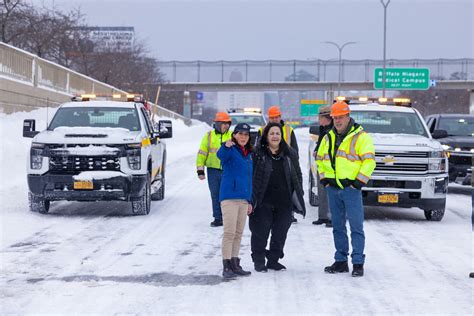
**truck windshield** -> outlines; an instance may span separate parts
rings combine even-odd
[[[231,116],[232,121],[232,125],[234,125],[234,126],[239,123],[246,123],[252,125],[256,125],[261,126],[266,125],[262,116],[248,115],[237,115],[235,116]]]
[[[58,127],[100,127],[123,128],[127,129],[131,131],[136,131],[140,130],[140,125],[138,115],[136,109],[124,108],[90,108],[79,107],[75,108],[61,108],[57,111],[50,124],[48,130],[53,130]]]
[[[474,136],[474,117],[459,118],[444,117],[440,117],[438,129],[446,130],[449,136]]]
[[[391,112],[377,111],[357,111],[352,111],[351,116],[357,123],[361,124],[365,131],[372,133],[392,134],[397,133],[419,135],[429,137],[419,117],[414,113]]]

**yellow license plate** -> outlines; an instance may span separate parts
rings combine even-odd
[[[383,195],[378,195],[378,202],[381,203],[389,203],[393,204],[398,203],[399,199],[398,194],[381,194]]]
[[[91,181],[78,181],[74,182],[74,189],[77,190],[92,190],[93,188],[93,182]]]

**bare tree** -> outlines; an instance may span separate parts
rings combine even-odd
[[[25,33],[28,25],[27,13],[31,11],[32,7],[21,0],[2,0],[0,3],[0,23],[1,41],[5,43],[11,43],[15,41],[20,36]]]

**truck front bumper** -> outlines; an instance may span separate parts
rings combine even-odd
[[[371,206],[389,206],[409,208],[413,207],[417,207],[424,210],[440,209],[445,207],[448,182],[448,174],[441,174],[439,175],[433,175],[414,177],[416,176],[389,176],[373,175],[367,186],[362,189],[363,201],[364,205]],[[381,202],[380,196],[385,194],[398,195],[397,202]]]
[[[143,192],[147,180],[146,175],[120,176],[106,179],[93,180],[93,189],[74,189],[74,180],[72,175],[43,174],[45,175],[28,175],[27,177],[29,190],[35,194],[44,196],[45,199],[50,200],[92,201],[115,200],[131,201],[139,199]]]

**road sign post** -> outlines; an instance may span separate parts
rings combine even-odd
[[[386,68],[385,81],[385,89],[400,90],[427,90],[430,86],[430,82],[429,69],[425,68]],[[383,68],[375,68],[374,73],[374,89],[383,89]]]

